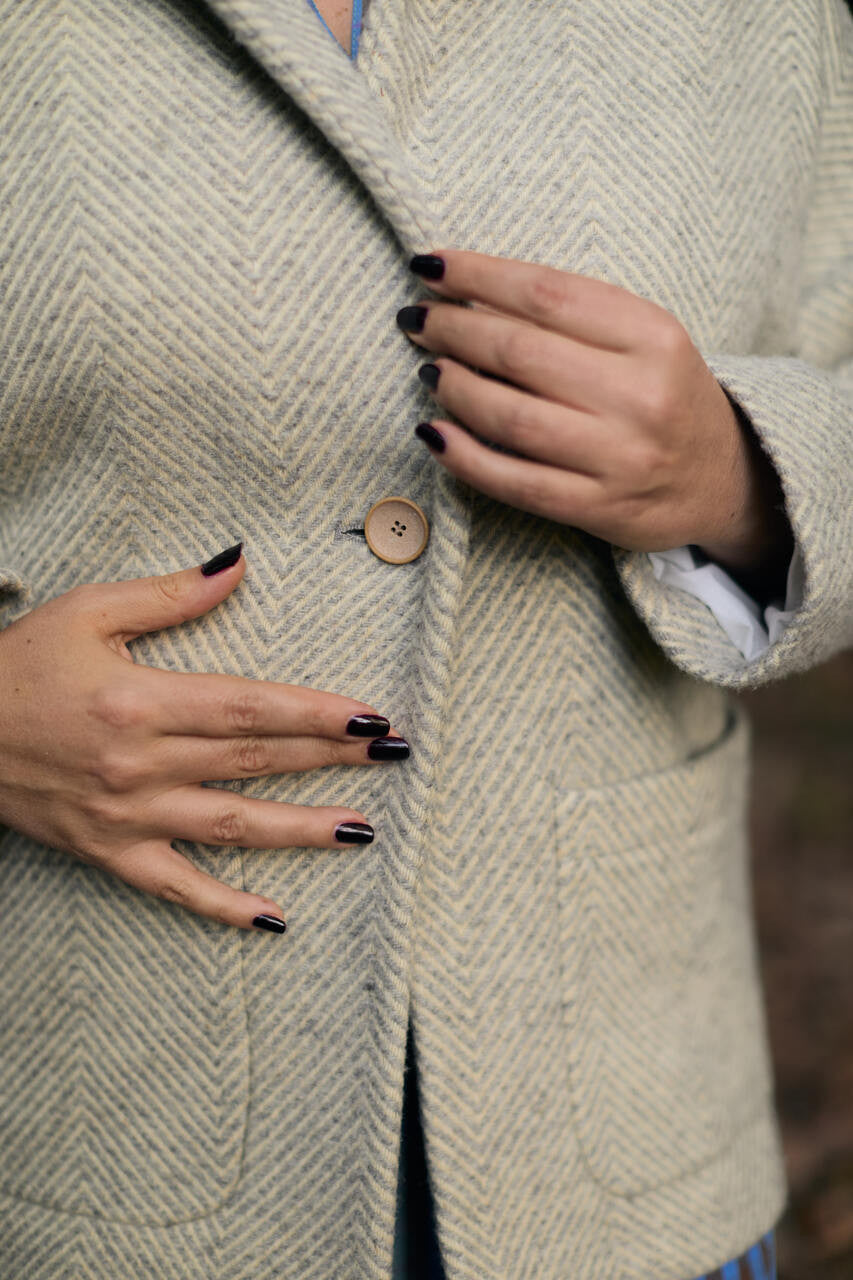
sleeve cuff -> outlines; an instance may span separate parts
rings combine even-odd
[[[708,559],[698,547],[690,545],[647,554],[656,580],[663,585],[682,590],[703,602],[710,610],[726,635],[749,663],[757,658],[779,639],[803,601],[804,569],[800,549],[796,546],[788,568],[785,601],[773,601],[763,608],[718,564]]]

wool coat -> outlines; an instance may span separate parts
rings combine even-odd
[[[750,909],[747,827],[750,727],[733,691],[810,668],[850,641],[853,593],[853,23],[842,0],[552,0],[372,0],[355,69],[303,0],[0,0],[0,575],[3,624],[76,584],[178,570],[244,539],[248,571],[238,590],[207,616],[135,641],[137,662],[315,686],[369,701],[411,741],[404,765],[316,770],[225,785],[251,796],[360,808],[377,829],[375,844],[360,850],[180,848],[217,877],[280,901],[289,924],[284,937],[220,926],[8,829],[0,850],[0,1275],[18,1280],[387,1280],[390,1268],[407,1017],[416,1031],[427,1156],[448,1280],[685,1280],[744,1250],[778,1219],[786,1195]],[[779,641],[747,663],[701,601],[656,581],[648,557],[488,499],[447,474],[411,433],[432,405],[414,374],[423,357],[394,327],[396,309],[425,295],[407,267],[410,254],[455,246],[549,265],[613,282],[674,312],[776,465],[805,572],[804,602]],[[427,549],[407,565],[384,562],[358,532],[378,498],[411,497],[431,522]]]

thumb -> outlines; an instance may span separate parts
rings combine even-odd
[[[230,594],[244,576],[245,564],[241,542],[215,555],[211,560],[199,566],[159,576],[127,580],[101,585],[107,594],[101,598],[99,612],[104,631],[111,636],[120,636],[123,641],[129,641],[144,633],[176,625],[206,613]]]

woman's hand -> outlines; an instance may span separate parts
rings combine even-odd
[[[143,633],[175,625],[208,612],[236,587],[246,568],[238,546],[202,567],[160,577],[79,587],[40,606],[0,632],[3,695],[0,701],[0,823],[112,872],[134,886],[229,925],[284,931],[281,909],[272,899],[238,891],[198,868],[169,844],[174,839],[261,848],[300,846],[329,847],[368,842],[374,833],[360,812],[342,807],[319,808],[245,798],[225,789],[200,786],[201,781],[236,779],[343,764],[365,765],[376,759],[401,759],[409,754],[404,739],[388,738],[390,723],[365,703],[313,689],[215,674],[182,674],[135,665],[126,644]]]
[[[792,548],[778,477],[744,417],[736,410],[693,344],[684,326],[668,311],[615,285],[555,269],[471,252],[445,251],[413,259],[412,268],[428,279],[430,288],[448,298],[475,302],[474,308],[433,300],[398,312],[398,323],[417,344],[442,356],[420,373],[439,403],[471,431],[440,418],[417,431],[448,470],[477,489],[515,507],[581,528],[626,549],[659,550],[692,543],[736,573],[771,572],[788,559]],[[481,440],[495,442],[513,454],[487,447]]]

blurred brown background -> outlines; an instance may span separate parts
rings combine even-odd
[[[846,654],[809,673],[741,696],[753,719],[755,749],[752,812],[755,905],[776,1077],[777,1105],[781,1120],[790,1188],[790,1204],[779,1230],[779,1280],[853,1280],[853,655]]]

